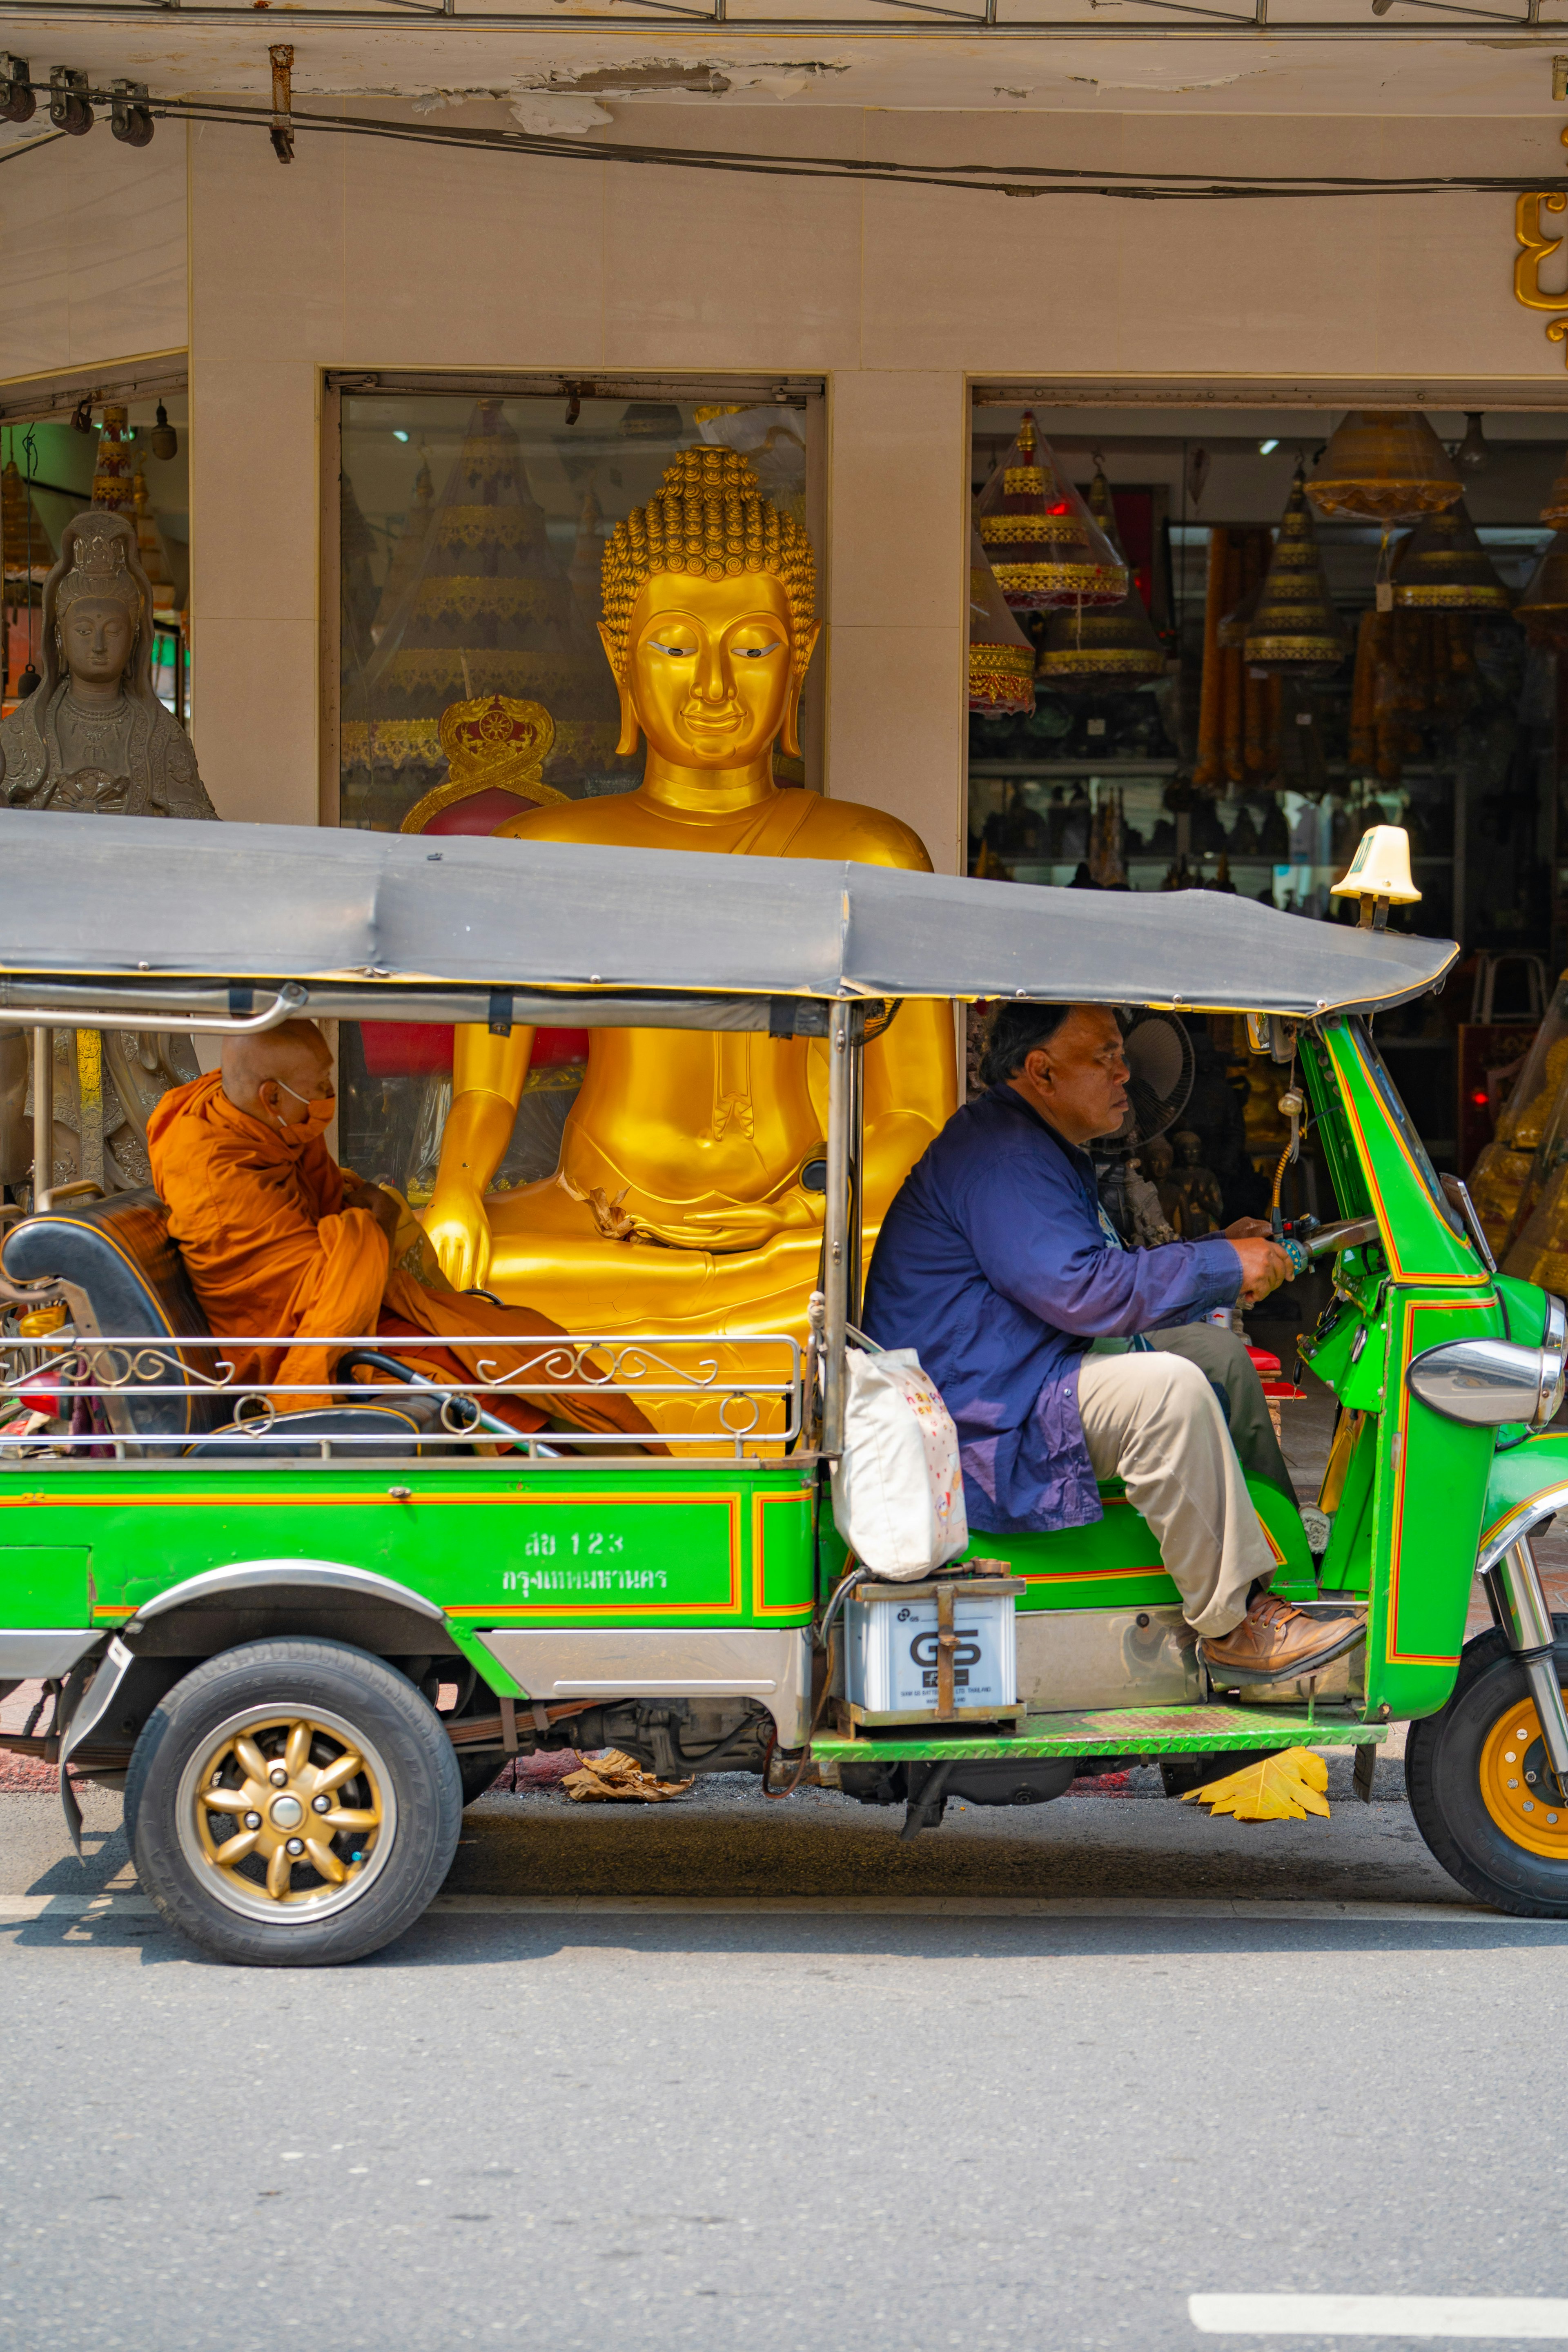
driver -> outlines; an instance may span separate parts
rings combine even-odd
[[[916,1348],[959,1430],[969,1527],[978,1532],[1051,1531],[1090,1524],[1103,1516],[1096,1479],[1117,1477],[1155,1534],[1206,1666],[1251,1684],[1310,1674],[1361,1639],[1363,1616],[1310,1619],[1267,1591],[1277,1560],[1253,1504],[1209,1370],[1231,1391],[1244,1391],[1234,1360],[1217,1367],[1208,1309],[1263,1298],[1290,1276],[1290,1261],[1257,1220],[1241,1220],[1223,1234],[1128,1253],[1102,1212],[1086,1145],[1122,1127],[1128,1071],[1115,1014],[1101,1006],[1010,1005],[998,1009],[981,1073],[989,1090],[960,1108],[910,1172],[883,1223],[872,1261],[862,1320],[879,1348]]]

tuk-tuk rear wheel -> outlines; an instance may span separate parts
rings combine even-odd
[[[207,1660],[171,1689],[149,1720],[134,1749],[126,1790],[126,1817],[138,1878],[167,1919],[214,1957],[235,1964],[320,1966],[359,1958],[391,1941],[415,1921],[439,1888],[456,1849],[464,1799],[457,1759],[444,1726],[419,1689],[379,1659],[336,1641],[280,1639],[254,1643]]]
[[[1468,1646],[1473,1652],[1496,1643],[1492,1654],[1473,1658],[1443,1711],[1411,1725],[1405,1758],[1406,1788],[1415,1822],[1435,1857],[1467,1891],[1500,1909],[1521,1916],[1568,1917],[1568,1801],[1558,1800],[1544,1753],[1538,1717],[1522,1669],[1495,1634]],[[1554,1653],[1559,1679],[1568,1695],[1568,1643],[1560,1621]]]

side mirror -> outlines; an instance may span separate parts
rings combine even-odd
[[[1468,1425],[1498,1427],[1514,1422],[1540,1428],[1551,1421],[1563,1402],[1565,1382],[1564,1344],[1568,1335],[1568,1313],[1562,1301],[1549,1295],[1545,1334],[1540,1348],[1493,1339],[1461,1339],[1433,1347],[1413,1360],[1406,1374],[1410,1389],[1430,1408],[1447,1419]]]

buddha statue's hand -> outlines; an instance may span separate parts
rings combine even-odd
[[[753,1252],[792,1230],[805,1231],[820,1225],[821,1213],[816,1196],[807,1194],[797,1187],[779,1200],[756,1205],[734,1204],[721,1211],[700,1213],[678,1223],[659,1223],[655,1229],[659,1239],[673,1246],[705,1250],[719,1255]]]
[[[423,1223],[443,1276],[457,1292],[483,1286],[489,1272],[491,1252],[491,1234],[482,1196],[473,1184],[458,1176],[438,1181]]]

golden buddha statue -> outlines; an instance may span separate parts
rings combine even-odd
[[[444,1273],[458,1289],[482,1285],[585,1334],[805,1332],[805,1306],[817,1276],[825,1198],[812,1165],[824,1158],[827,1051],[821,1042],[668,1030],[595,1030],[555,1177],[485,1198],[508,1143],[529,1065],[532,1031],[458,1030],[452,1104],[426,1224]],[[622,755],[647,740],[646,773],[637,792],[527,810],[498,826],[499,836],[677,850],[858,861],[931,870],[923,845],[911,829],[879,811],[773,782],[773,747],[797,757],[800,695],[816,638],[812,550],[798,523],[761,497],[750,465],[727,446],[680,451],[652,503],[618,524],[604,553],[602,641],[619,691]],[[946,1003],[911,1001],[867,1052],[864,1211],[867,1252],[904,1174],[956,1107],[952,1020]],[[722,1349],[723,1378],[743,1379],[748,1351]],[[665,1412],[660,1426],[689,1426],[690,1405]]]

